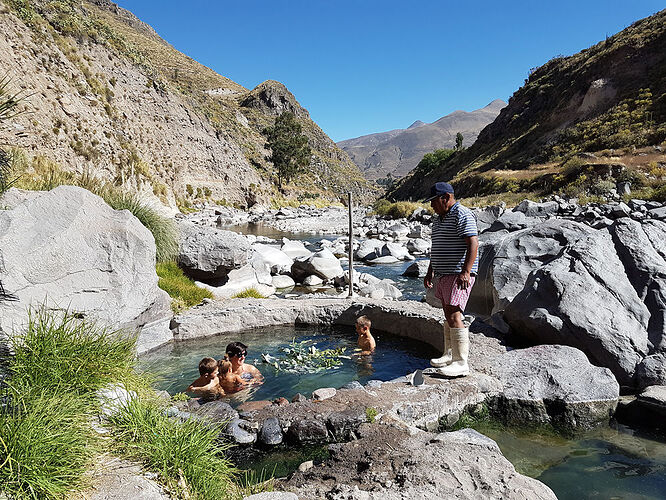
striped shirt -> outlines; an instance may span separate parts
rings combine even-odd
[[[432,228],[431,264],[435,275],[458,274],[463,270],[467,248],[466,237],[478,235],[476,220],[471,210],[456,202],[445,216],[435,216]],[[471,271],[471,273],[478,273],[478,252]]]

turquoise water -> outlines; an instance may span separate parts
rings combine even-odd
[[[645,500],[666,498],[666,440],[661,436],[639,431],[623,425],[593,430],[572,440],[559,436],[527,433],[518,429],[476,428],[497,442],[506,458],[510,460],[518,472],[536,478],[549,486],[560,500],[601,499]]]
[[[355,380],[364,383],[372,379],[387,381],[428,366],[428,360],[438,354],[432,347],[424,343],[375,331],[373,335],[377,342],[377,348],[371,356],[352,356],[357,348],[354,327],[295,326],[291,325],[251,330],[227,336],[219,336],[169,344],[140,358],[139,368],[157,377],[156,388],[166,390],[172,395],[185,390],[198,376],[198,363],[205,356],[221,358],[228,342],[239,340],[248,346],[247,362],[256,366],[266,378],[263,384],[240,392],[229,399],[232,404],[237,404],[245,400],[272,400],[279,397],[291,398],[298,393],[309,396],[316,389],[323,387],[338,388],[348,382]],[[343,359],[340,367],[326,369],[318,373],[300,374],[277,371],[271,366],[261,362],[261,354],[265,353],[275,357],[283,355],[281,348],[288,347],[293,339],[300,341],[309,341],[320,350],[344,348],[345,354],[353,359]]]

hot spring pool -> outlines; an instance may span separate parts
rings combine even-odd
[[[338,388],[351,381],[367,382],[372,379],[387,381],[429,366],[429,359],[439,355],[435,349],[425,343],[376,331],[372,331],[377,343],[376,351],[370,356],[354,356],[357,336],[352,326],[290,326],[275,326],[231,334],[170,344],[142,356],[139,361],[139,369],[156,377],[155,388],[174,394],[185,391],[189,384],[198,377],[198,363],[204,357],[209,356],[218,359],[223,357],[226,346],[229,342],[240,341],[248,346],[247,362],[257,367],[265,377],[264,383],[228,397],[233,406],[247,400],[271,400],[281,397],[290,399],[298,393],[308,396],[315,390],[322,387]],[[292,342],[306,342],[306,346],[314,345],[318,350],[329,349],[344,349],[343,356],[348,356],[352,359],[339,358],[342,365],[317,372],[300,374],[277,370],[270,365],[262,362],[261,353],[279,358],[284,356],[283,348],[289,348]]]

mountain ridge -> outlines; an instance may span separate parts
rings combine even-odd
[[[425,154],[441,148],[454,148],[457,132],[462,133],[467,144],[472,144],[483,127],[492,121],[506,103],[500,99],[496,99],[482,108],[469,112],[457,110],[431,123],[425,123],[418,120],[405,129],[399,129],[371,134],[338,142],[339,146],[350,155],[352,159],[369,179],[376,179],[384,177],[389,173],[394,177],[401,177],[415,167]]]

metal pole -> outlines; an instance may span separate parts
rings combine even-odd
[[[348,256],[349,262],[349,290],[348,297],[353,297],[353,232],[352,209],[352,197],[351,192],[348,192],[348,199],[349,221],[349,230],[348,234],[349,250]]]

